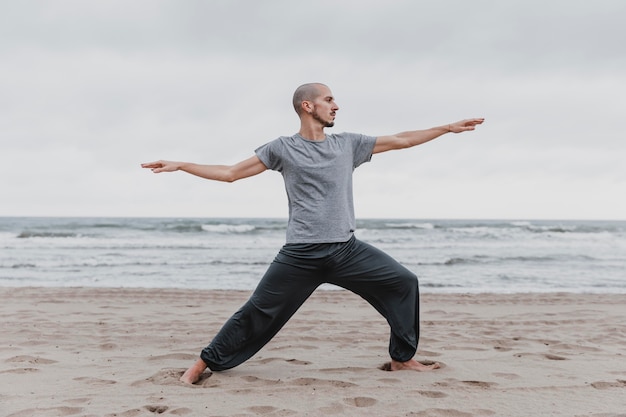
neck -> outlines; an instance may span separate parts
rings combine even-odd
[[[299,134],[303,137],[309,140],[320,141],[325,139],[324,127],[318,124],[314,125],[306,124],[302,123],[299,132]]]

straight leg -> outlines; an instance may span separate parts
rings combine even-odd
[[[212,371],[219,371],[229,369],[242,363],[251,357],[269,342],[320,284],[319,276],[314,262],[306,262],[286,255],[281,252],[272,263],[249,300],[227,321],[212,341],[201,353],[201,358]]]

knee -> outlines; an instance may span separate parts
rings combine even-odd
[[[400,279],[404,281],[404,282],[416,284],[418,283],[418,278],[416,274],[409,270],[405,268],[403,268],[399,275],[400,275]]]
[[[418,292],[418,278],[416,274],[408,270],[404,270],[399,276],[399,281],[403,287],[403,291],[408,292],[406,293],[413,292]]]

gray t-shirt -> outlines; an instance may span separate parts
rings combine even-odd
[[[298,134],[288,137],[280,137],[256,149],[255,153],[268,169],[279,171],[283,176],[289,204],[289,218],[286,243],[325,243],[344,242],[350,239],[356,227],[353,203],[352,174],[353,170],[364,162],[370,162],[376,138],[355,133],[327,134],[323,141],[314,141],[306,139]]]

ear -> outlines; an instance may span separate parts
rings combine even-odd
[[[313,109],[313,106],[311,102],[309,101],[303,101],[302,104],[302,109],[307,113],[312,113]]]

